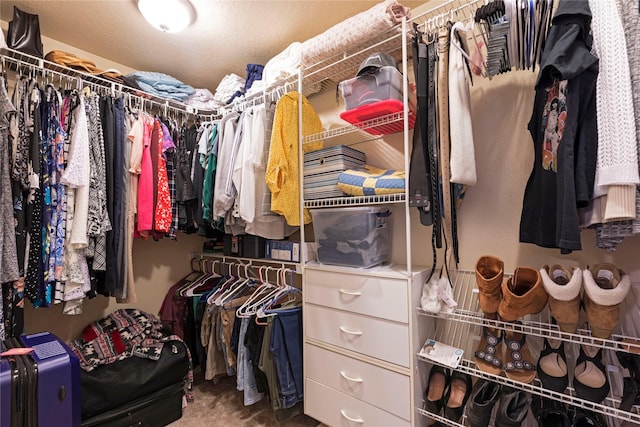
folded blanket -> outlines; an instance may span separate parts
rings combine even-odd
[[[222,106],[224,104],[214,99],[214,95],[208,89],[202,88],[198,88],[194,93],[187,98],[184,102],[187,105],[200,110],[214,110]]]
[[[281,52],[269,60],[265,66],[263,72],[263,80],[266,87],[297,72],[297,69],[301,66],[302,58],[302,43],[298,42],[293,42]]]
[[[343,51],[347,48],[358,44],[385,31],[401,22],[403,17],[409,18],[409,9],[399,4],[397,0],[386,0],[369,9],[343,21],[335,25],[324,32],[302,43],[303,63],[308,66],[329,58]]]
[[[385,170],[366,165],[365,169],[347,170],[341,173],[338,178],[338,186],[344,193],[354,196],[380,195],[387,194],[403,193],[405,190],[405,171]]]
[[[215,92],[214,97],[215,100],[220,102],[225,105],[233,95],[237,92],[242,92],[246,83],[245,79],[233,73],[226,75],[218,85]]]
[[[160,97],[183,101],[196,91],[193,87],[184,83],[169,75],[157,72],[142,71],[139,71],[126,75],[126,77],[133,79],[141,90]]]

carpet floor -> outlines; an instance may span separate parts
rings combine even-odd
[[[298,415],[284,422],[279,422],[276,418],[269,401],[266,397],[252,406],[243,406],[243,393],[236,389],[236,376],[223,378],[216,384],[211,381],[205,381],[197,368],[194,373],[194,382],[195,402],[184,408],[182,418],[170,424],[168,427],[317,427],[320,423],[314,419],[303,414]]]

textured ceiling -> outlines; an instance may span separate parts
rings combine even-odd
[[[198,15],[193,25],[183,32],[175,34],[163,33],[149,26],[138,11],[136,0],[28,0],[0,1],[0,17],[5,21],[11,21],[12,5],[40,16],[41,31],[43,35],[138,70],[164,72],[196,87],[205,87],[214,90],[225,74],[234,73],[244,77],[247,63],[264,64],[294,41],[303,41],[321,33],[335,24],[375,5],[378,1],[309,1],[191,0]],[[417,7],[426,1],[400,1],[409,8]]]

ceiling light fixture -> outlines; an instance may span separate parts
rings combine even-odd
[[[179,32],[185,29],[194,21],[195,15],[195,11],[189,0],[138,0],[138,9],[147,21],[155,28],[164,32],[174,33]]]

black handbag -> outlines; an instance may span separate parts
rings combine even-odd
[[[13,11],[13,20],[8,24],[7,43],[9,48],[40,58],[44,58],[38,15],[25,12],[14,6]]]

